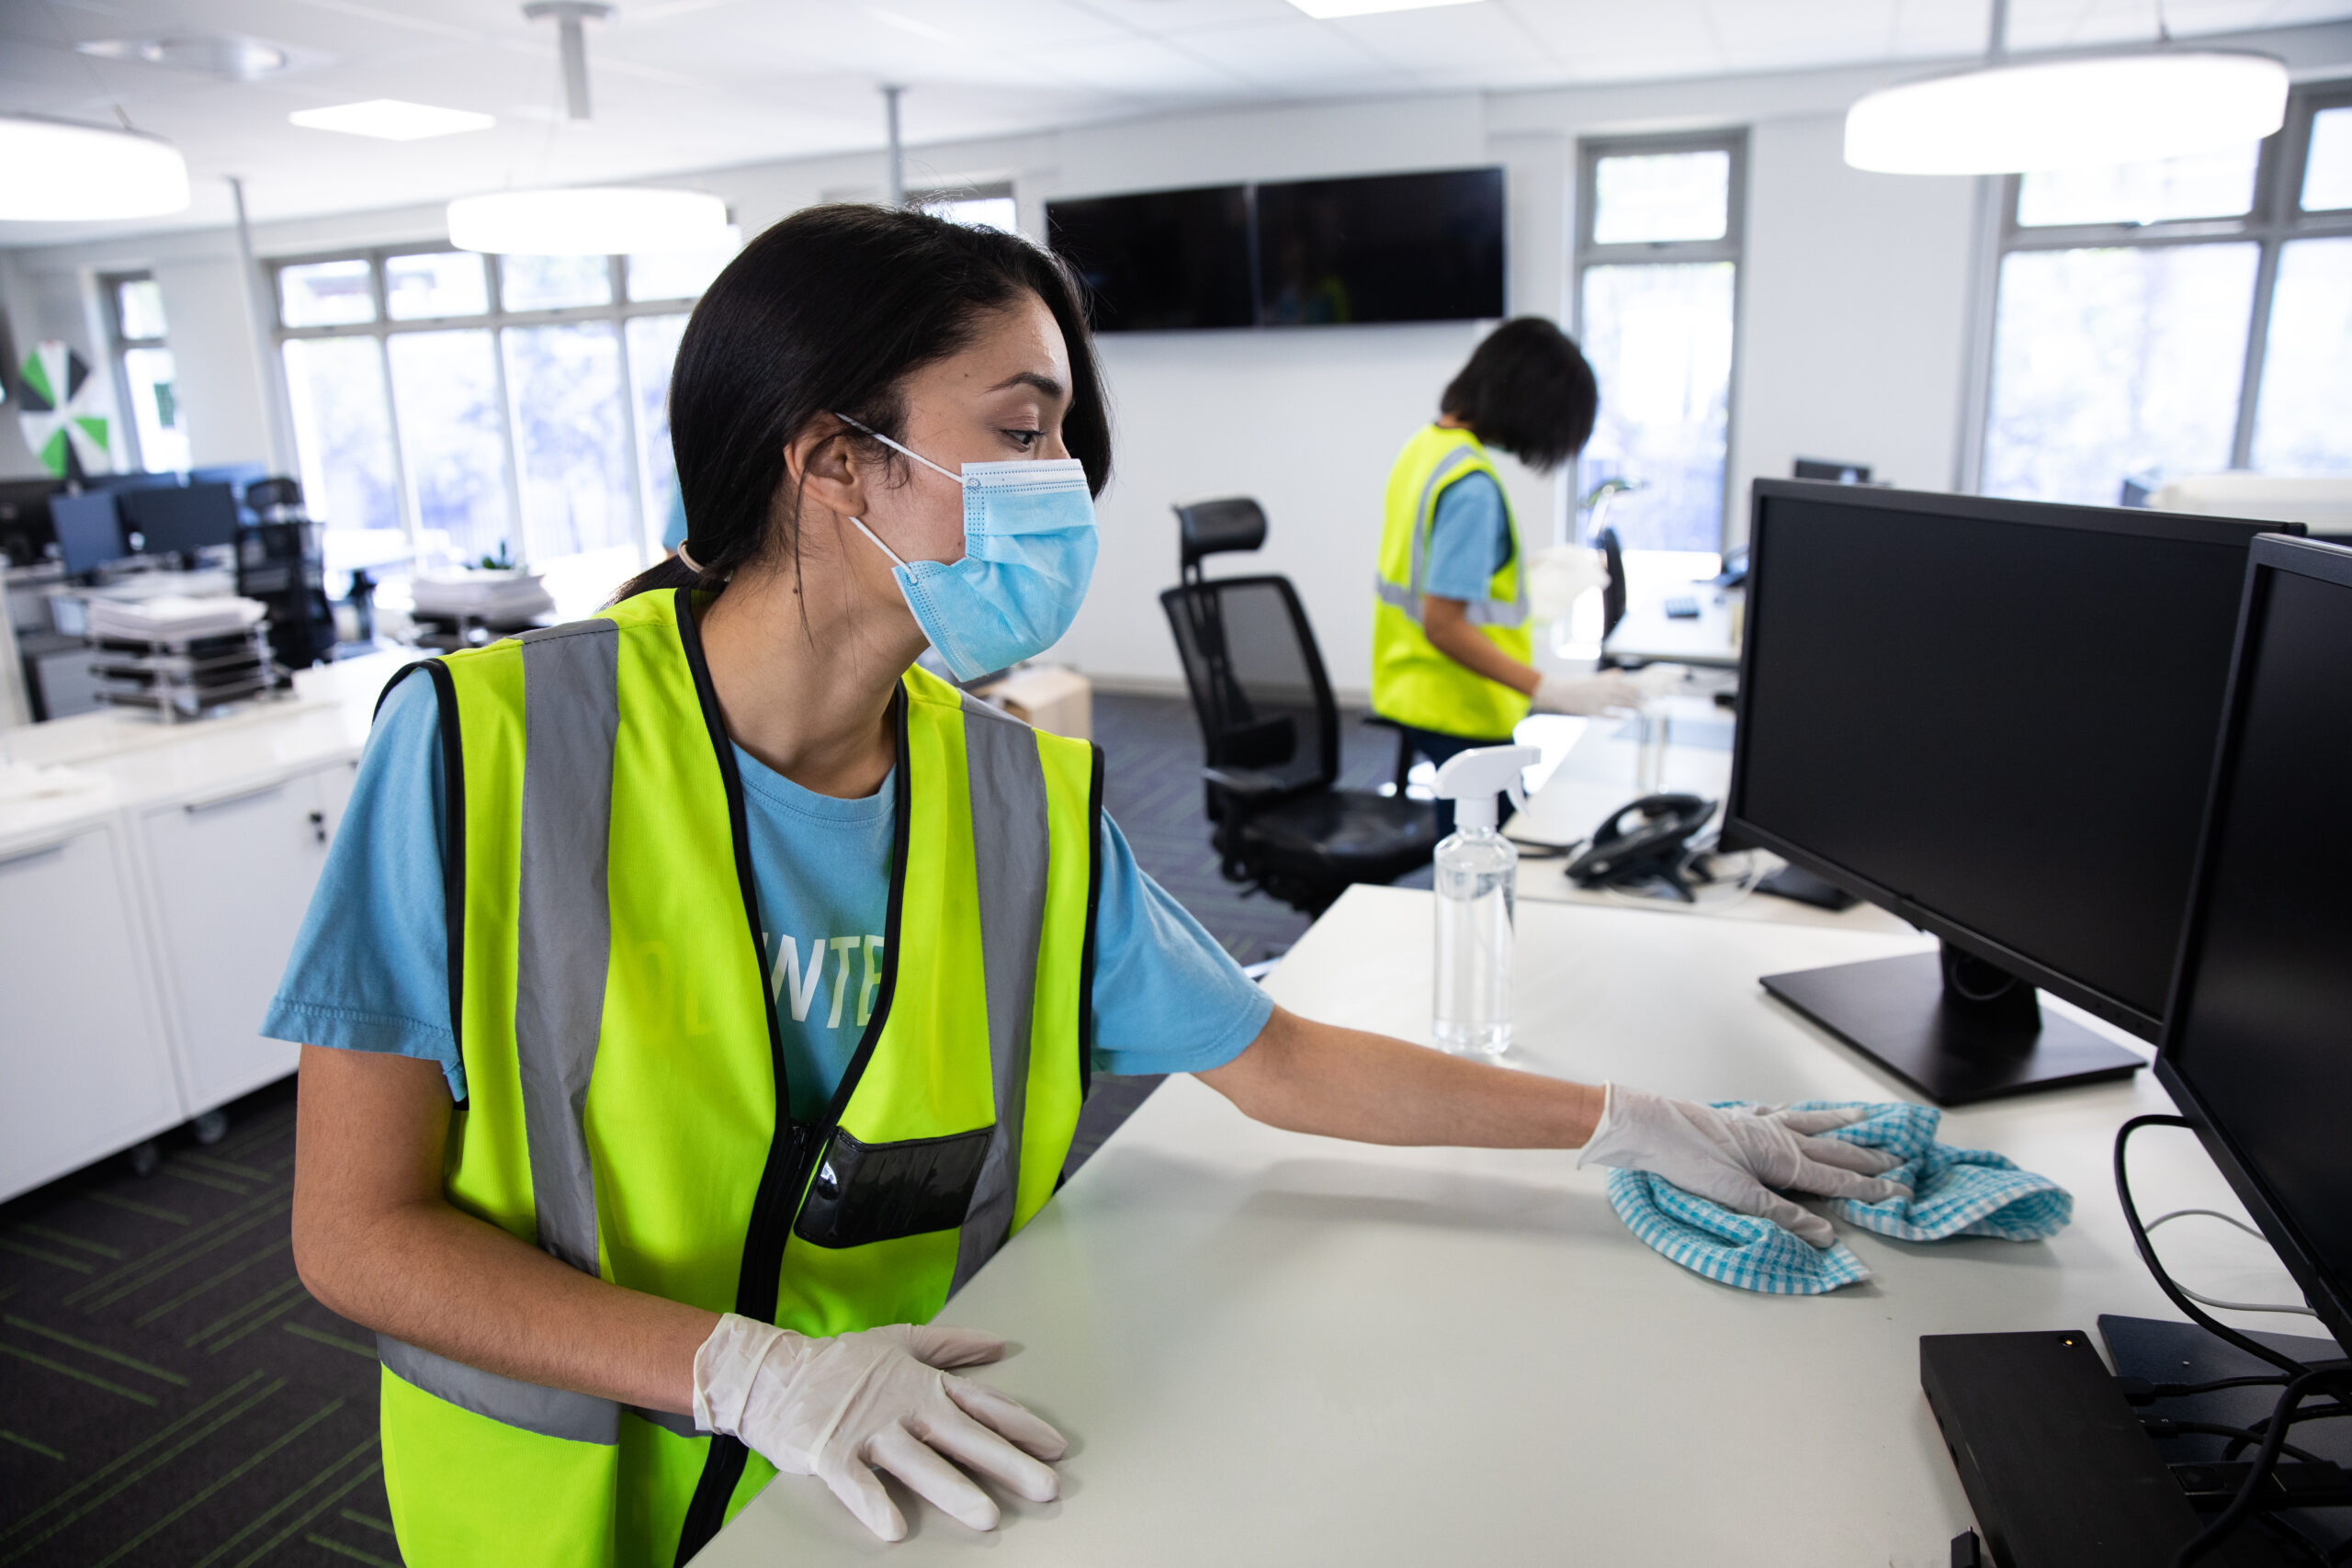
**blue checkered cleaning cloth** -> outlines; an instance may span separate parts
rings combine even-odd
[[[1905,1160],[1885,1177],[1913,1187],[1912,1194],[1870,1205],[1852,1199],[1831,1200],[1830,1210],[1854,1224],[1900,1239],[1928,1242],[1956,1235],[1980,1235],[2023,1241],[2046,1238],[2070,1223],[2074,1199],[2064,1189],[1991,1151],[1955,1148],[1934,1141],[1941,1113],[1930,1107],[1892,1101],[1869,1105],[1865,1119],[1822,1135],[1890,1151]],[[1639,1239],[1671,1260],[1715,1281],[1766,1293],[1818,1294],[1871,1278],[1870,1269],[1841,1242],[1818,1249],[1770,1221],[1736,1213],[1647,1173],[1611,1169],[1606,1188],[1614,1210]],[[1795,1109],[1838,1108],[1864,1102],[1806,1101]]]

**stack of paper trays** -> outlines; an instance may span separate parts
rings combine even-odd
[[[256,625],[266,613],[266,606],[255,600],[233,596],[191,597],[181,595],[161,595],[141,600],[125,601],[93,596],[88,606],[88,634],[96,640],[176,644],[195,639],[236,635]]]
[[[414,614],[447,620],[468,619],[496,627],[526,626],[555,607],[538,575],[512,570],[461,570],[419,575],[412,582]]]

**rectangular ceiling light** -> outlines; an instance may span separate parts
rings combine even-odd
[[[1329,19],[1475,3],[1478,0],[1289,0],[1296,8],[1317,19]]]
[[[384,98],[292,112],[288,118],[296,126],[400,141],[411,141],[489,129],[497,123],[491,115]]]

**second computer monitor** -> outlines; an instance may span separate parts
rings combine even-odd
[[[114,492],[92,490],[72,494],[62,493],[50,497],[49,511],[64,569],[69,575],[80,576],[128,555]]]
[[[1905,1014],[1894,969],[1770,977],[1770,988],[1947,1103],[2131,1069],[2137,1058],[2034,1005],[2037,986],[2143,1037],[2154,1038],[2165,1006],[2214,751],[2248,548],[2264,524],[1760,479],[1756,485],[1741,702],[1726,837],[1767,846],[1946,940],[1944,966],[1926,959],[1925,1014]],[[2069,1028],[2083,1049],[2069,1067],[2057,1045]]]
[[[198,483],[183,487],[129,490],[118,495],[124,531],[141,536],[143,551],[153,554],[191,553],[206,547],[233,543],[241,524],[235,491],[229,483]]]

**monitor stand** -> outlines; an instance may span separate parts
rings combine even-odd
[[[1923,953],[1768,976],[1760,981],[1768,991],[1904,1079],[1941,1106],[1958,1106],[2009,1095],[2123,1077],[2144,1065],[2143,1057],[2060,1015],[2043,1011],[2036,988],[2004,969],[1946,944],[1939,953]]]

